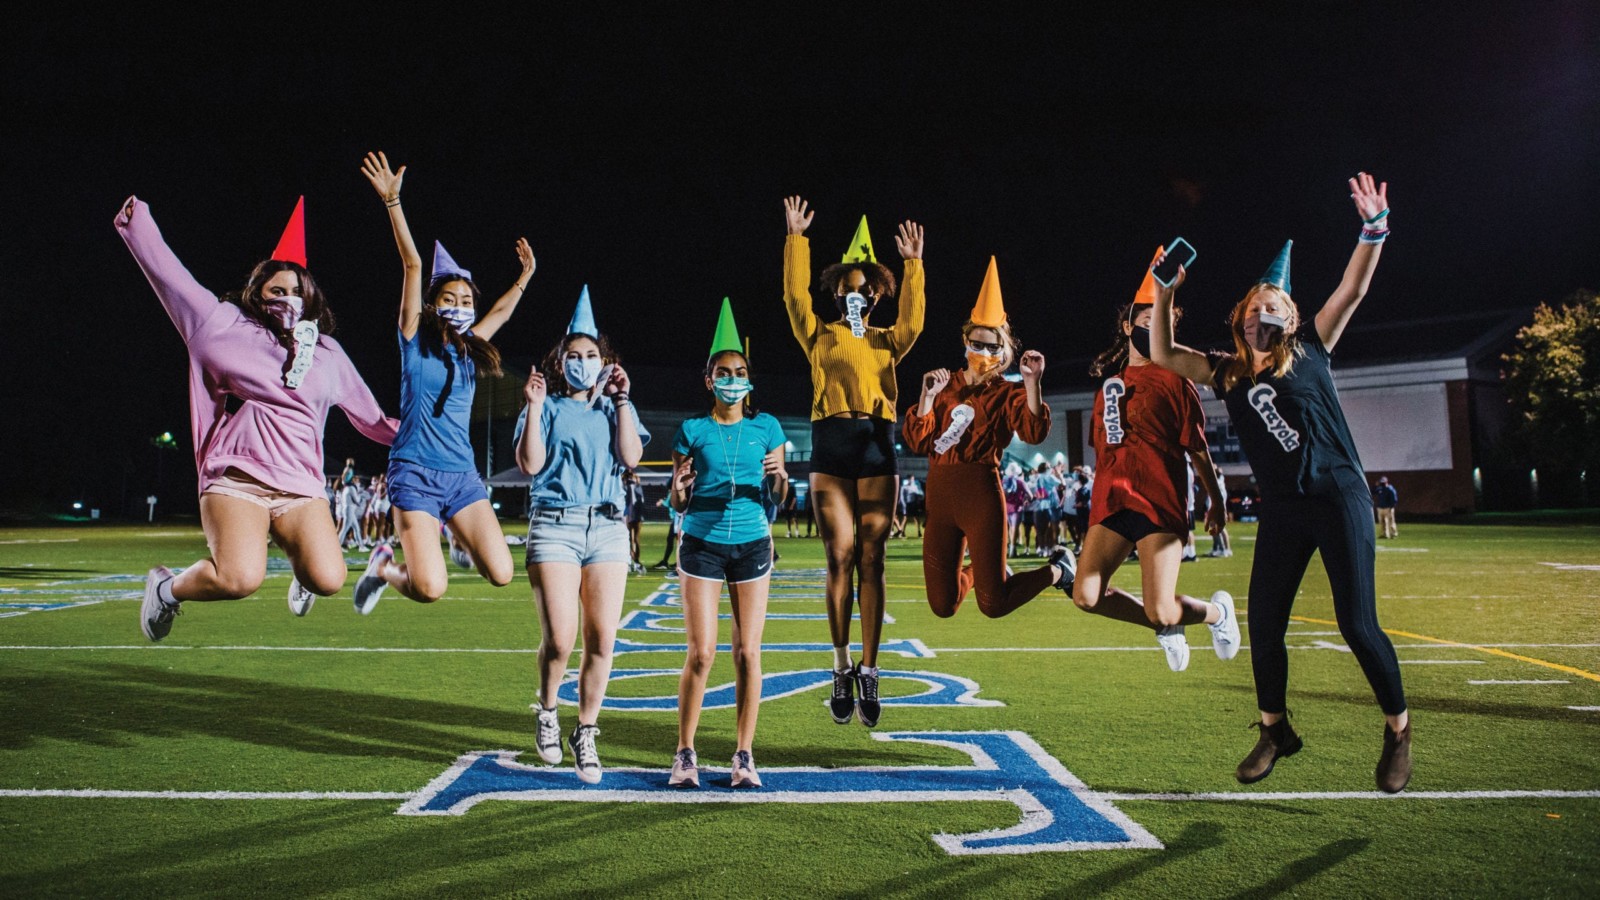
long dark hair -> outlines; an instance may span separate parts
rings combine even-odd
[[[602,365],[618,363],[620,360],[607,336],[603,333],[596,337],[581,333],[567,335],[545,355],[540,364],[540,368],[546,379],[551,395],[566,395],[573,387],[567,382],[564,372],[564,358],[572,342],[578,339],[591,340],[597,344],[602,361]]]
[[[727,356],[737,356],[744,361],[748,378],[750,371],[749,359],[741,351],[733,350],[723,350],[711,356],[706,363],[704,374],[706,378],[714,381],[713,373],[718,361]],[[759,411],[751,400],[752,392],[746,394],[742,401],[743,414],[746,419],[753,418]]]
[[[290,330],[285,328],[280,319],[269,310],[270,301],[262,295],[263,286],[279,272],[286,271],[294,273],[298,281],[303,308],[302,319],[316,322],[321,335],[330,335],[335,331],[336,321],[323,293],[313,277],[304,267],[292,262],[280,260],[263,260],[254,267],[242,288],[224,296],[224,300],[238,305],[247,317],[271,333],[282,347],[292,355],[293,339]]]
[[[1095,358],[1089,369],[1090,377],[1099,378],[1108,373],[1120,371],[1128,360],[1130,336],[1123,331],[1122,323],[1127,321],[1131,324],[1134,313],[1134,305],[1131,301],[1117,308],[1114,330],[1114,338],[1112,344]],[[1173,326],[1175,331],[1177,323],[1181,320],[1183,312],[1181,308],[1173,307]]]
[[[431,282],[425,295],[419,323],[420,349],[424,356],[443,356],[443,347],[447,344],[455,348],[457,354],[470,357],[482,376],[497,377],[501,375],[500,353],[492,343],[478,336],[459,332],[438,314],[438,297],[447,285],[454,282],[461,282],[467,286],[472,296],[474,311],[479,310],[480,290],[472,280],[453,274],[439,277]]]

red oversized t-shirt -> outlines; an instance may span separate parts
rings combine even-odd
[[[1125,367],[1119,374],[1106,379],[1095,399],[1091,432],[1097,459],[1091,503],[1091,526],[1117,511],[1128,510],[1142,514],[1162,529],[1182,534],[1188,530],[1186,452],[1206,448],[1204,417],[1197,390],[1191,381],[1153,364]]]

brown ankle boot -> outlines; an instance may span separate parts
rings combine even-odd
[[[1303,747],[1303,742],[1294,731],[1286,717],[1269,726],[1257,721],[1251,727],[1259,728],[1260,736],[1253,749],[1239,765],[1236,771],[1236,777],[1239,782],[1246,784],[1257,782],[1270,774],[1277,759],[1293,755]]]
[[[1410,751],[1411,745],[1411,725],[1409,719],[1406,727],[1397,734],[1386,723],[1384,731],[1383,748],[1375,772],[1378,789],[1388,793],[1398,793],[1407,786],[1412,770]]]

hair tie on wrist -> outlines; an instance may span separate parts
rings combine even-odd
[[[1363,219],[1364,224],[1369,225],[1373,225],[1385,219],[1389,214],[1390,210],[1385,208],[1370,219]]]

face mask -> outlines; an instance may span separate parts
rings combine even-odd
[[[302,297],[292,295],[285,295],[280,297],[268,299],[265,305],[270,314],[278,318],[282,324],[285,330],[292,330],[303,314],[304,304]]]
[[[976,351],[969,347],[966,352],[966,358],[970,369],[980,376],[988,374],[998,369],[1003,361],[1003,356],[997,353],[992,355],[982,351]]]
[[[874,302],[859,292],[851,291],[842,298],[835,297],[836,303],[846,322],[850,325],[853,336],[860,338],[865,335],[865,317],[870,314]]]
[[[472,308],[462,307],[436,307],[436,311],[439,317],[460,333],[468,333],[475,320],[475,312]]]
[[[1263,313],[1263,314],[1247,316],[1243,323],[1243,330],[1246,343],[1254,349],[1263,352],[1268,351],[1284,332],[1286,321],[1279,316]]]
[[[579,390],[587,390],[594,385],[602,367],[602,362],[598,357],[592,358],[569,358],[565,360],[563,373],[569,385]]]
[[[715,378],[713,384],[713,390],[717,398],[722,402],[730,406],[736,404],[745,398],[753,389],[749,379],[730,376]]]
[[[1129,339],[1132,346],[1144,358],[1150,359],[1150,342],[1151,334],[1149,329],[1141,326],[1133,326]]]

